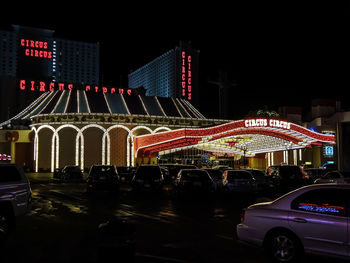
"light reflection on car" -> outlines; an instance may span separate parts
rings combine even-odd
[[[349,220],[348,208],[349,209],[350,184],[315,184],[313,185],[305,186],[291,192],[271,202],[259,203],[250,206],[242,212],[241,223],[237,225],[237,236],[239,240],[253,244],[265,248],[269,255],[275,260],[281,262],[287,262],[296,261],[301,257],[304,252],[314,254],[331,256],[349,259],[349,248],[347,245],[350,231],[348,230]]]

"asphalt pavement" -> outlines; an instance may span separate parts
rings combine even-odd
[[[119,194],[109,193],[99,193],[91,196],[87,194],[85,183],[62,183],[52,180],[52,174],[27,174],[30,179],[33,193],[33,200],[31,210],[28,214],[17,219],[15,230],[10,234],[1,247],[1,262],[51,262],[107,262],[106,255],[110,257],[110,262],[140,262],[206,263],[213,262],[217,263],[226,262],[271,262],[260,249],[238,242],[235,235],[235,226],[239,223],[241,210],[251,203],[268,200],[268,197],[260,196],[257,200],[248,196],[224,196],[220,195],[203,198],[192,197],[185,199],[174,198],[171,191],[171,187],[167,187],[163,193],[157,194],[144,193],[140,194],[135,194],[128,185],[122,185]],[[302,262],[328,262],[330,259],[306,256]],[[332,262],[342,262],[333,259]]]

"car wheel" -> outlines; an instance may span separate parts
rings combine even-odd
[[[298,239],[292,234],[286,231],[279,231],[272,234],[269,238],[267,244],[267,251],[274,261],[279,262],[295,262],[299,259],[301,255],[303,250],[301,245]]]

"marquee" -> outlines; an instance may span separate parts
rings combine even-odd
[[[239,120],[208,128],[187,128],[164,132],[156,134],[137,136],[135,140],[135,146],[136,156],[142,157],[151,155],[158,152],[166,153],[170,151],[192,148],[196,148],[215,152],[219,152],[239,154],[247,156],[253,156],[258,153],[304,148],[325,143],[331,144],[335,143],[334,135],[318,133],[296,124],[282,120],[266,118],[248,118],[250,119]]]

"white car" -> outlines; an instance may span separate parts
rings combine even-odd
[[[319,178],[314,181],[314,183],[350,183],[350,173],[348,172],[331,171],[326,173]]]
[[[296,261],[304,252],[314,254],[331,256],[349,259],[350,251],[349,241],[350,239],[350,222],[349,218],[350,200],[350,184],[315,184],[299,188],[271,202],[260,203],[252,205],[243,211],[242,216],[241,223],[236,226],[238,240],[244,241],[265,248],[270,256],[276,261],[281,262],[289,262]]]

